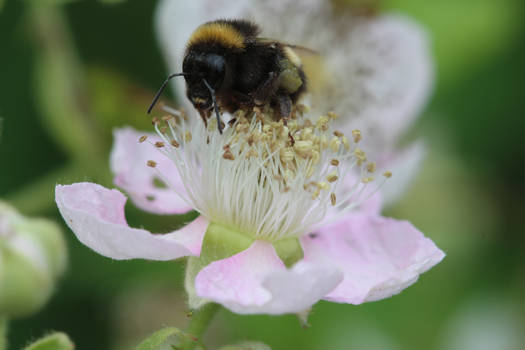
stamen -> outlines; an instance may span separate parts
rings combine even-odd
[[[362,135],[360,130],[356,129],[352,131],[352,135],[355,143],[357,143],[362,140]]]
[[[363,192],[374,179],[366,174],[375,172],[375,163],[367,162],[366,154],[354,144],[362,139],[362,135],[353,133],[349,140],[342,132],[333,130],[330,125],[338,116],[332,112],[311,120],[306,118],[307,107],[298,105],[293,108],[294,118],[289,119],[286,126],[281,119],[277,123],[270,106],[256,107],[251,111],[237,111],[219,135],[215,119],[210,119],[206,128],[198,116],[184,120],[181,112],[165,107],[165,111],[172,115],[162,117],[166,130],[154,122],[155,129],[162,140],[155,143],[156,148],[172,160],[178,171],[186,192],[181,195],[194,208],[211,221],[232,227],[255,238],[263,238],[271,241],[288,237],[295,237],[308,233],[324,221],[328,210],[339,210],[338,214],[350,210],[363,201],[370,191]],[[349,174],[356,179],[348,189],[344,178]],[[345,185],[345,192],[338,193],[338,187]],[[174,115],[179,117],[175,123]]]

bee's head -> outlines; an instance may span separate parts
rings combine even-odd
[[[187,84],[187,95],[194,106],[198,109],[208,109],[212,107],[212,98],[210,93],[210,89],[205,85],[205,80],[213,90],[217,91],[221,89],[225,80],[226,72],[226,61],[223,56],[213,53],[199,53],[191,52],[184,58],[183,67],[184,77]]]

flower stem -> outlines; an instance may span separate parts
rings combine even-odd
[[[6,350],[7,348],[7,336],[8,324],[8,320],[6,316],[0,316],[0,350]]]
[[[194,336],[200,340],[205,332],[216,313],[220,308],[220,304],[210,303],[204,306],[193,314],[186,330],[187,333]],[[195,341],[187,344],[183,349],[186,350],[192,350],[196,344]]]

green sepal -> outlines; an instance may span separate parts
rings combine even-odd
[[[136,350],[177,350],[182,349],[188,344],[192,344],[192,349],[197,350],[205,350],[204,346],[193,336],[173,327],[167,327],[154,333],[139,344],[136,348]]]
[[[296,314],[297,317],[302,328],[305,329],[309,328],[310,326],[308,319],[311,312],[311,308],[304,310],[303,311]]]
[[[220,348],[219,350],[271,350],[271,347],[261,342],[251,341],[245,341],[243,342],[231,345],[227,345]]]
[[[200,270],[204,267],[201,262],[199,258],[190,256],[187,261],[184,284],[186,292],[188,295],[188,305],[190,309],[195,310],[199,309],[210,302],[206,300],[197,296],[195,289],[195,279]]]
[[[188,295],[188,304],[191,309],[198,309],[208,303],[208,301],[197,296],[195,290],[195,278],[202,268],[208,265],[212,262],[230,257],[249,248],[254,240],[251,238],[227,227],[214,223],[210,223],[204,237],[200,257],[188,257],[185,276],[185,289]]]
[[[67,335],[61,332],[57,332],[44,337],[24,348],[24,350],[73,350],[75,347],[73,343]]]
[[[278,256],[288,268],[292,267],[293,265],[304,257],[304,253],[298,238],[294,237],[290,237],[292,238],[287,238],[274,242],[273,245],[275,249]]]
[[[214,261],[225,259],[243,251],[249,248],[254,241],[253,239],[239,232],[224,226],[210,222],[203,241],[200,257],[201,263],[204,267]]]

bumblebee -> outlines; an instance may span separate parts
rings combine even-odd
[[[182,72],[169,75],[155,96],[148,112],[149,114],[169,80],[174,77],[181,76],[185,78],[187,90],[186,95],[193,105],[199,112],[205,124],[214,109],[218,124],[219,132],[222,133],[223,125],[220,118],[220,110],[231,112],[241,109],[247,109],[268,104],[275,110],[277,118],[283,118],[285,123],[291,113],[292,107],[306,90],[307,80],[299,57],[294,50],[300,47],[281,43],[277,41],[258,37],[260,30],[256,24],[245,20],[217,20],[203,24],[195,30],[189,39],[183,61]]]

